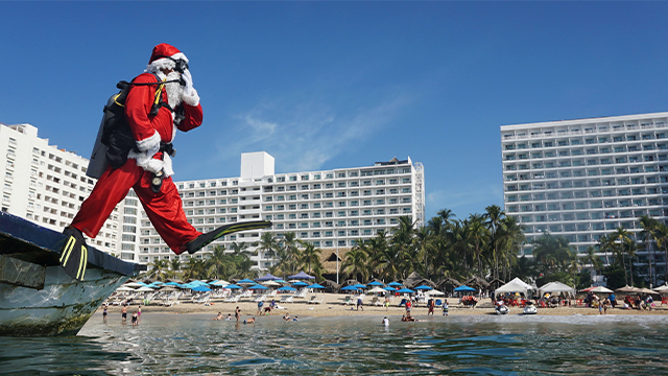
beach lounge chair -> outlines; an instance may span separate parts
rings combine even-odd
[[[240,301],[241,297],[241,295],[234,295],[224,300],[223,301],[223,302],[227,302],[236,303]]]
[[[378,296],[374,296],[369,304],[378,306],[382,305],[382,304]]]
[[[280,302],[283,303],[293,303],[293,295],[283,295],[281,298]]]
[[[262,295],[254,299],[254,302],[263,302],[267,299],[267,295],[265,294],[263,295]]]
[[[341,299],[343,303],[347,305],[354,304],[354,301],[353,296],[348,295]]]
[[[442,304],[442,303],[441,299],[436,299],[435,302],[435,306],[441,306]]]
[[[302,289],[297,292],[297,293],[293,295],[293,298],[306,298],[306,293],[307,293],[306,289]]]
[[[402,299],[398,306],[400,307],[405,306],[406,306],[407,299]]]

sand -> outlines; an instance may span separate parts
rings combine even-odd
[[[270,315],[283,316],[286,312],[293,316],[297,315],[307,317],[363,315],[381,316],[388,315],[401,315],[405,313],[405,308],[396,306],[402,300],[395,298],[388,308],[378,306],[368,305],[371,299],[367,297],[363,309],[357,310],[355,305],[347,305],[343,302],[344,294],[317,294],[319,300],[324,298],[323,304],[308,304],[306,299],[295,299],[295,303],[277,303],[285,309],[272,310]],[[229,312],[233,315],[236,307],[240,307],[242,318],[257,315],[257,303],[247,299],[236,303],[227,303],[217,300],[213,300],[210,305],[181,302],[170,307],[153,304],[146,306],[142,305],[142,313],[154,312],[179,314],[208,313],[214,317],[218,312],[222,312],[226,317]],[[474,308],[465,307],[457,303],[458,299],[449,298],[450,306],[449,315],[495,315],[494,309],[489,299],[485,299]],[[560,307],[558,308],[538,308],[538,315],[556,315],[560,316],[573,315],[599,315],[599,308],[577,307]],[[655,308],[650,311],[615,309],[609,308],[606,314],[625,315],[668,315],[668,306],[662,307],[659,302]],[[416,317],[428,315],[427,305],[422,304],[412,309],[412,315]],[[120,312],[121,307],[110,305],[108,309],[109,314]],[[516,307],[510,307],[510,314],[522,314],[522,308]],[[127,308],[130,315],[138,306],[134,304]],[[442,315],[441,309],[436,307],[434,315]],[[269,300],[265,305],[269,305]]]

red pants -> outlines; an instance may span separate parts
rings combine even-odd
[[[137,166],[135,159],[129,159],[122,167],[115,169],[108,167],[96,184],[91,194],[83,203],[71,225],[92,238],[96,237],[105,222],[115,207],[127,194],[132,187],[140,200],[147,215],[154,227],[167,244],[177,255],[183,253],[186,249],[186,243],[192,240],[201,234],[188,222],[182,207],[182,201],[171,177],[164,179],[159,193],[153,193],[150,183],[153,174]]]

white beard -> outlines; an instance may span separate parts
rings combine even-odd
[[[180,78],[181,74],[175,71],[166,76],[167,81],[177,80],[177,82],[166,83],[165,88],[168,98],[168,103],[173,109],[182,103],[183,88],[178,81]]]

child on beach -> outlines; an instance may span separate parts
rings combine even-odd
[[[444,300],[442,308],[443,312],[443,316],[448,316],[449,310],[449,305],[447,300],[448,299]]]
[[[382,321],[382,323],[385,327],[389,327],[389,319],[385,316]]]
[[[214,318],[212,319],[215,320],[221,320],[223,316],[222,313],[223,312],[218,312],[218,315]]]

